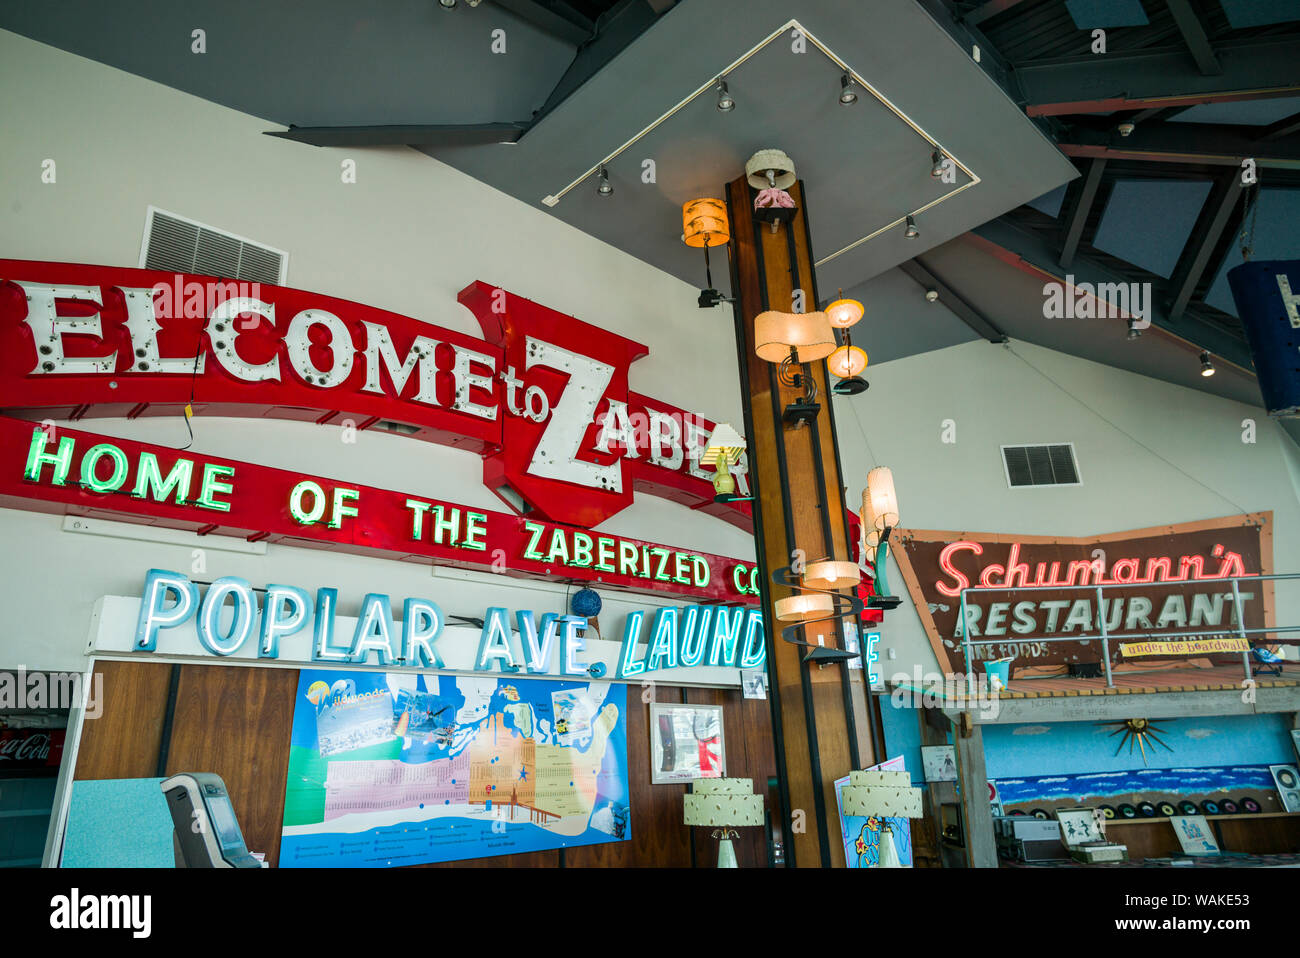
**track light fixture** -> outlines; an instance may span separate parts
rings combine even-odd
[[[446,9],[454,9],[457,5],[457,0],[438,0],[441,6]]]
[[[613,192],[613,187],[609,180],[607,171],[603,164],[598,167],[598,184],[597,191],[599,196],[610,196]]]
[[[1201,373],[1202,377],[1210,377],[1214,375],[1216,370],[1208,351],[1203,351],[1200,355]]]
[[[854,84],[853,80],[847,72],[842,75],[840,82],[841,90],[839,97],[839,102],[843,105],[849,105],[855,103],[858,97],[853,88]]]
[[[718,95],[717,104],[717,109],[722,112],[729,112],[733,110],[736,104],[734,99],[729,92],[728,86],[725,77],[720,77],[718,81],[717,91]]]
[[[936,150],[932,152],[932,163],[931,176],[935,178],[939,178],[943,176],[945,169],[945,157],[940,151]]]
[[[919,237],[920,233],[916,226],[915,221],[913,216],[909,214],[906,218],[905,238],[912,239]]]
[[[1127,339],[1131,341],[1139,338],[1141,334],[1141,331],[1137,324],[1137,320],[1134,318],[1129,318],[1127,324],[1128,326]]]

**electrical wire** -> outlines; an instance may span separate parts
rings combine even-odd
[[[1059,390],[1109,426],[1149,453],[1209,492],[1231,505],[1242,514],[1250,511],[1222,493],[1208,485],[1119,426],[1096,409],[1061,385],[1019,353],[1009,343],[1003,345],[1007,351]]]

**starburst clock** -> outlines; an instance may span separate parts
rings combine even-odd
[[[1130,755],[1135,744],[1140,748],[1144,764],[1147,764],[1147,746],[1151,745],[1154,753],[1154,746],[1158,745],[1172,752],[1171,748],[1159,736],[1165,734],[1164,730],[1151,724],[1148,719],[1134,718],[1117,722],[1099,723],[1105,726],[1117,726],[1110,737],[1124,733],[1114,753],[1117,756],[1127,742]]]

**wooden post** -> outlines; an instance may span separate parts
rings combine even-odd
[[[954,729],[967,861],[969,867],[998,867],[998,861],[989,794],[981,725],[972,723],[965,733],[959,723],[955,723]]]
[[[749,454],[757,555],[762,577],[771,709],[788,861],[798,867],[846,866],[833,781],[876,761],[868,739],[854,717],[853,696],[864,696],[861,671],[850,675],[846,665],[812,666],[802,661],[807,650],[784,641],[773,611],[774,602],[792,591],[771,582],[772,571],[790,566],[796,549],[810,562],[823,558],[856,560],[856,543],[849,542],[844,493],[831,406],[830,380],[823,360],[803,367],[817,384],[821,409],[812,424],[784,425],[782,410],[807,390],[780,384],[776,367],[755,354],[754,319],[766,309],[784,312],[815,311],[818,303],[801,183],[788,190],[800,210],[792,221],[773,230],[753,218],[753,191],[743,176],[728,185],[727,199],[732,230],[732,285]],[[842,620],[807,626],[804,640],[834,648],[844,648]]]

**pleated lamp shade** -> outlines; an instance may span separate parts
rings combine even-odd
[[[868,532],[872,530],[879,532],[888,527],[896,527],[899,521],[899,507],[891,470],[884,466],[874,468],[868,472],[866,487],[863,493],[863,504],[860,516]]]
[[[757,316],[755,322],[755,351],[760,358],[772,363],[781,363],[789,356],[792,349],[796,350],[798,363],[809,363],[824,359],[836,349],[837,345],[832,328],[824,313],[786,313],[775,311],[766,311]]]

